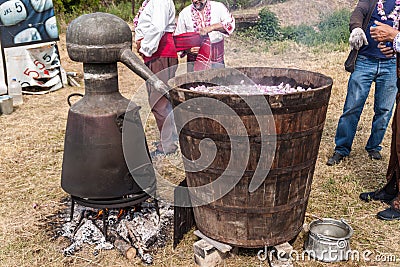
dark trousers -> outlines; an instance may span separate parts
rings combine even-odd
[[[156,123],[160,133],[160,142],[157,147],[158,150],[167,153],[175,151],[177,147],[175,143],[177,139],[177,135],[171,103],[166,97],[156,90],[147,84],[148,98],[151,109],[156,121]],[[174,77],[177,68],[178,60],[177,58],[157,58],[145,63],[153,73],[165,83],[167,84],[168,80]]]

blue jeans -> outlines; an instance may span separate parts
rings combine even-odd
[[[365,147],[367,151],[375,150],[379,151],[382,149],[380,145],[382,141],[390,119],[395,101],[397,92],[396,79],[396,59],[384,59],[370,58],[359,54],[356,61],[355,70],[350,76],[348,84],[347,94],[342,114],[339,120],[335,138],[335,151],[344,156],[350,155],[351,148],[359,120],[373,81],[375,82],[374,105],[374,114],[372,122],[371,134]]]

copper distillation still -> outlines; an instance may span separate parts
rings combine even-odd
[[[155,191],[156,185],[155,173],[150,158],[143,128],[139,114],[140,107],[121,95],[118,88],[118,77],[117,62],[121,62],[138,75],[160,91],[167,92],[169,88],[152,73],[132,51],[132,35],[130,27],[119,17],[105,13],[93,13],[77,17],[68,27],[66,37],[68,54],[72,60],[83,63],[85,90],[83,97],[73,104],[69,110],[66,129],[61,181],[62,188],[71,195],[72,202],[71,209],[71,219],[73,218],[74,202],[90,207],[103,209],[129,207],[144,201]],[[124,124],[129,124],[129,138],[128,145],[122,145],[122,128]],[[130,153],[134,155],[134,162],[129,164],[129,169],[125,161],[124,153]],[[141,187],[136,183],[137,179],[141,179]],[[69,104],[70,97],[77,94],[73,94],[68,97]]]

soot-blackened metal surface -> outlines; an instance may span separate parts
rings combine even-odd
[[[116,16],[104,13],[95,13],[82,16],[73,21],[67,29],[67,49],[71,59],[84,63],[85,96],[70,107],[66,130],[61,182],[62,188],[74,197],[86,200],[91,204],[96,205],[96,200],[103,206],[114,203],[115,199],[126,198],[127,205],[132,204],[133,198],[143,202],[143,189],[155,190],[155,176],[149,155],[142,124],[140,119],[138,106],[121,95],[118,88],[118,75],[117,64],[123,54],[126,61],[131,63],[130,68],[143,78],[150,79],[151,72],[131,51],[131,32],[129,26],[122,20]],[[128,153],[134,153],[137,161],[129,164],[130,171],[125,161],[124,150],[122,143],[122,127],[125,123],[129,123],[129,130]],[[147,182],[140,189],[131,175]],[[123,120],[128,116],[129,120]]]

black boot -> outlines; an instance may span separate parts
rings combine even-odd
[[[400,220],[400,212],[396,210],[391,207],[377,213],[377,217],[380,219],[385,220]]]
[[[373,200],[377,201],[378,200],[388,204],[396,197],[396,194],[393,195],[391,194],[386,193],[385,190],[377,190],[379,191],[367,192],[361,193],[359,197],[360,197],[360,199],[366,202]]]

